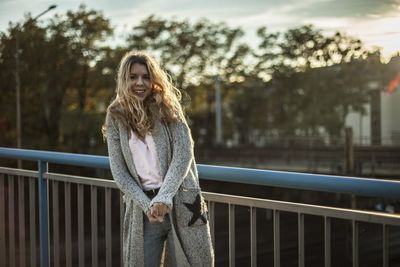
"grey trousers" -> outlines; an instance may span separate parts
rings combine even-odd
[[[148,219],[146,215],[144,215],[144,255],[144,259],[145,267],[159,267],[162,261],[164,266],[165,259],[162,259],[163,255],[164,245],[166,243],[168,248],[165,252],[165,258],[168,258],[168,266],[176,266],[175,256],[174,249],[173,237],[170,220],[168,215],[166,215],[163,222],[159,223],[151,224]]]

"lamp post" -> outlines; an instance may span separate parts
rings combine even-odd
[[[21,100],[20,91],[20,58],[20,54],[19,37],[20,31],[24,28],[23,24],[21,28],[18,24],[18,26],[16,34],[16,39],[15,46],[16,44],[15,63],[16,65],[15,69],[15,73],[16,95],[16,119],[17,141],[17,148],[21,148],[22,147],[21,134],[21,111],[20,98]],[[49,11],[57,7],[56,5],[52,5],[31,20],[34,22],[40,17]],[[21,160],[18,160],[18,168],[21,168]]]

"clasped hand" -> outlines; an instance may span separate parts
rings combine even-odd
[[[164,217],[170,210],[168,206],[163,203],[157,202],[151,206],[149,211],[147,212],[147,216],[151,224],[152,223],[162,223],[164,219]]]

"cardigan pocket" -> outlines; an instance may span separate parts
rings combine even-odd
[[[208,211],[206,203],[202,197],[200,188],[189,188],[181,186],[178,191],[174,198],[174,208],[176,219],[177,225],[180,227],[190,227],[201,226],[207,224],[208,220]]]

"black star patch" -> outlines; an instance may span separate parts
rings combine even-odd
[[[207,220],[202,212],[201,205],[201,199],[199,193],[196,197],[195,202],[194,200],[193,204],[187,203],[183,203],[193,214],[191,219],[187,226],[189,226],[193,225],[198,219],[201,219],[205,224],[207,221]]]

